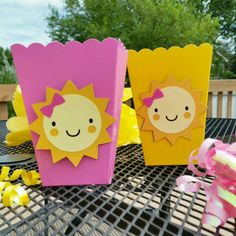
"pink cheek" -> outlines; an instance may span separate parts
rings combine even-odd
[[[50,135],[54,137],[58,136],[59,132],[56,128],[54,128],[50,130]]]
[[[184,115],[185,119],[189,119],[191,117],[191,113],[189,112],[185,112]]]
[[[153,115],[153,120],[158,121],[160,119],[160,115],[156,114]]]
[[[96,132],[96,127],[92,125],[91,124],[88,128],[88,132],[91,133],[91,134]]]

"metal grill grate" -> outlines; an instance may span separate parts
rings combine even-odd
[[[215,235],[216,229],[209,226],[201,226],[201,218],[205,205],[206,199],[203,189],[199,193],[191,194],[186,194],[179,191],[175,185],[175,181],[178,176],[185,174],[191,174],[186,168],[186,166],[163,166],[149,167],[144,165],[143,159],[142,150],[140,145],[130,145],[118,149],[115,170],[115,174],[111,185],[59,187],[40,187],[26,188],[31,201],[26,207],[17,206],[13,208],[9,208],[3,207],[0,203],[0,235],[91,235],[95,236],[112,235],[116,236],[123,235],[194,235],[198,234],[205,235]],[[225,119],[208,119],[206,137],[220,137],[227,142],[233,142],[236,125],[236,121]],[[7,152],[14,153],[25,151],[32,151],[31,143],[28,143],[25,150],[23,145],[20,150],[13,148],[8,149],[2,144],[0,144],[0,151],[3,155]],[[234,221],[230,220],[225,226],[219,229],[220,235],[233,235],[234,227]],[[6,131],[3,123],[0,123],[1,137],[1,142]],[[21,166],[22,168],[31,169],[37,168],[36,163]],[[205,178],[205,182],[210,182],[211,178]]]
[[[13,154],[20,154],[22,153],[27,154],[34,153],[34,148],[33,150],[32,142],[28,142],[22,145],[16,146],[18,147],[13,147],[9,148],[4,142],[6,134],[7,134],[7,130],[5,126],[6,121],[0,121],[0,155]]]

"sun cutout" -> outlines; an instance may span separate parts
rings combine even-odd
[[[168,140],[172,146],[178,139],[180,137],[191,140],[192,133],[192,129],[203,127],[201,119],[201,115],[206,111],[206,107],[200,103],[200,99],[202,95],[202,91],[196,90],[191,89],[191,80],[187,79],[180,82],[178,82],[174,79],[172,77],[168,77],[163,84],[156,81],[152,81],[151,86],[151,91],[147,93],[141,95],[141,99],[144,105],[137,110],[137,114],[144,119],[141,130],[146,131],[153,131],[154,141],[156,142],[165,138]]]
[[[40,135],[35,149],[46,150],[50,150],[54,164],[64,158],[68,158],[72,162],[74,166],[78,166],[81,160],[85,156],[90,157],[94,159],[98,159],[98,146],[112,141],[106,130],[115,120],[112,116],[105,112],[110,98],[95,98],[94,91],[92,84],[79,89],[69,80],[65,85],[62,90],[58,90],[48,87],[46,90],[46,101],[41,103],[33,104],[33,108],[38,118],[30,125],[31,130]]]

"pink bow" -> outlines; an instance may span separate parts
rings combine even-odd
[[[65,100],[61,95],[57,94],[55,94],[51,103],[51,104],[48,105],[42,108],[41,109],[42,112],[45,116],[50,117],[51,117],[52,114],[55,107],[59,105],[64,103],[65,101]]]
[[[213,226],[217,227],[226,223],[229,218],[236,218],[236,172],[235,168],[236,160],[236,143],[230,144],[226,144],[219,140],[213,139],[206,139],[197,151],[193,151],[189,158],[189,162],[188,169],[192,171],[196,175],[201,177],[203,176],[210,175],[215,177],[214,181],[210,184],[205,183],[199,179],[192,176],[187,176],[187,175],[177,178],[176,182],[178,186],[181,191],[190,192],[197,192],[201,187],[205,189],[207,201],[205,211],[202,218],[202,224],[210,224]],[[200,167],[205,169],[205,172],[201,172],[194,166],[193,161],[197,160]]]
[[[150,98],[145,98],[143,99],[143,103],[148,107],[150,107],[152,105],[153,101],[153,100],[164,97],[164,96],[163,92],[159,89],[156,89],[153,95],[154,96],[148,97]]]

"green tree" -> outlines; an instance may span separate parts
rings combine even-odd
[[[17,83],[15,71],[13,64],[13,61],[11,53],[9,49],[4,49],[0,47],[0,84],[13,84]],[[10,117],[14,115],[15,115],[15,113],[11,102],[9,102],[8,105],[8,113]]]
[[[214,56],[213,61],[211,73],[212,73],[212,78],[215,79],[235,79],[236,77],[235,64],[235,55],[232,50],[231,46],[226,42],[222,40],[219,40],[215,46],[214,52]]]
[[[195,8],[197,12],[201,14],[204,13],[210,14],[213,17],[218,17],[220,25],[220,31],[219,31],[221,36],[226,38],[229,39],[229,37],[234,38],[236,37],[236,26],[235,22],[236,18],[236,0],[188,0]]]
[[[147,47],[152,49],[158,47],[169,47],[173,45],[183,46],[190,43],[199,44],[206,41],[211,43],[215,41],[218,35],[218,27],[219,29],[218,19],[204,12],[196,14],[196,7],[187,1],[173,0],[100,0],[96,1],[92,0],[65,0],[64,10],[60,11],[56,8],[52,6],[49,16],[47,17],[48,23],[48,33],[53,40],[57,40],[63,42],[74,39],[79,41],[83,41],[93,37],[101,40],[107,37],[114,37],[119,38],[125,43],[126,47],[138,50]]]
[[[13,59],[11,53],[12,52],[8,49],[9,48],[5,49],[1,47],[0,48],[0,68],[4,67],[7,64],[12,65],[13,63]]]
[[[11,53],[9,49],[4,49],[0,47],[0,84],[11,84],[16,83],[16,77],[15,70],[13,65],[13,61]]]
[[[200,13],[200,14],[204,13],[209,14],[213,17],[218,17],[220,25],[218,38],[214,45],[214,52],[212,73],[215,78],[232,79],[236,79],[236,69],[235,71],[236,63],[235,57],[236,53],[236,22],[235,24],[236,16],[236,0],[187,0],[191,5],[195,7],[196,11],[196,14]]]

